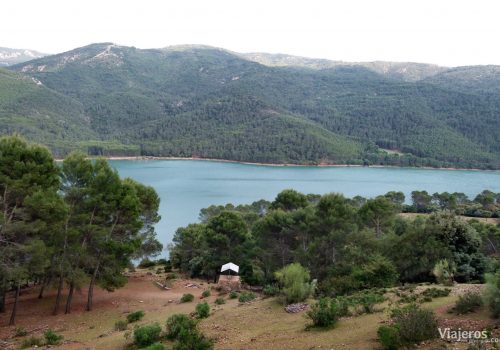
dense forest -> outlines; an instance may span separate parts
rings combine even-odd
[[[262,54],[246,56],[210,47],[175,47],[145,50],[104,43],[90,45],[67,52],[22,63],[0,71],[0,133],[5,134],[20,133],[29,139],[47,144],[57,156],[63,156],[76,149],[92,155],[122,155],[202,157],[256,162],[313,164],[326,163],[339,164],[420,166],[500,169],[500,146],[496,132],[500,127],[500,105],[497,67],[464,67],[453,69],[421,64],[376,62],[365,64],[314,61],[296,58],[287,66]]]
[[[400,192],[392,192],[370,199],[360,197],[346,198],[340,194],[307,195],[291,190],[283,190],[272,203],[263,200],[247,205],[212,206],[200,211],[200,222],[177,230],[170,251],[173,266],[192,276],[215,278],[221,265],[229,261],[240,265],[240,274],[246,283],[271,286],[276,283],[276,271],[292,263],[299,263],[310,271],[311,277],[317,280],[318,294],[329,296],[344,295],[371,288],[389,287],[400,283],[435,282],[437,277],[434,272],[437,266],[446,265],[453,280],[459,282],[482,282],[486,273],[494,270],[500,242],[500,226],[473,220],[468,221],[456,214],[472,213],[498,217],[500,213],[500,194],[485,190],[472,200],[459,193],[437,193],[431,196],[424,191],[412,192],[411,204],[405,204],[405,195]],[[431,214],[409,218],[399,215],[403,210]]]
[[[26,285],[39,285],[39,299],[44,298],[44,289],[54,287],[58,289],[52,313],[57,314],[62,307],[62,291],[67,290],[65,313],[70,313],[73,294],[77,290],[87,287],[87,310],[91,310],[93,305],[93,292],[96,285],[110,291],[123,286],[127,281],[123,271],[130,265],[132,260],[157,255],[162,249],[162,245],[157,241],[154,226],[160,219],[158,214],[159,198],[153,188],[145,186],[131,179],[121,179],[116,171],[110,167],[106,160],[89,161],[82,153],[72,153],[65,158],[61,166],[56,164],[48,149],[42,146],[31,144],[17,137],[2,137],[0,141],[0,250],[0,312],[6,312],[6,294],[11,290],[14,294],[14,302],[9,324],[15,323],[20,291]]]

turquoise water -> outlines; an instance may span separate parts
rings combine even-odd
[[[426,190],[431,193],[438,192],[463,192],[472,197],[486,188],[500,193],[500,172],[449,170],[438,170],[399,168],[377,168],[343,167],[324,168],[312,167],[277,167],[206,161],[172,160],[143,160],[133,161],[110,161],[111,165],[117,169],[121,176],[133,178],[143,183],[153,186],[161,197],[161,221],[157,227],[159,238],[165,246],[170,243],[174,233],[177,228],[197,221],[200,209],[215,204],[231,203],[236,204],[250,203],[261,198],[271,200],[283,189],[292,188],[305,193],[319,193],[338,192],[350,197],[357,195],[372,197],[392,190],[404,192],[408,200],[412,190]]]

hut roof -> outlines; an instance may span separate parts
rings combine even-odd
[[[223,265],[222,266],[220,271],[223,272],[229,270],[233,271],[237,273],[239,272],[239,266],[231,262],[228,263]]]

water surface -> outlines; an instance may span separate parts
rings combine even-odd
[[[116,160],[109,163],[118,170],[121,176],[130,177],[155,188],[161,198],[160,212],[162,219],[157,228],[158,235],[164,246],[171,242],[172,236],[177,228],[197,221],[200,209],[215,204],[245,204],[261,199],[271,200],[283,189],[292,188],[304,193],[313,193],[322,194],[330,192],[338,192],[350,197],[357,195],[372,197],[394,190],[404,192],[408,201],[412,190],[426,190],[430,193],[439,192],[463,192],[471,198],[486,188],[500,193],[500,172],[457,170],[439,170],[404,168],[328,167],[278,167],[207,161],[173,160]]]

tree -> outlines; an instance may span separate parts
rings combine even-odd
[[[307,196],[292,189],[285,189],[278,194],[276,198],[271,204],[271,209],[281,209],[287,211],[302,208],[308,205],[308,201]]]
[[[377,198],[368,200],[359,210],[359,214],[363,221],[370,227],[374,228],[377,237],[381,236],[382,232],[390,226],[393,219],[395,218],[396,212],[395,206],[385,197],[377,197]]]
[[[430,210],[432,197],[429,195],[427,191],[413,191],[411,194],[412,198],[412,202],[414,207],[417,212],[427,212]]]
[[[314,289],[314,284],[311,284],[309,271],[303,267],[298,263],[293,263],[275,272],[276,278],[281,286],[281,290],[287,304],[294,303],[303,301],[310,296]]]

